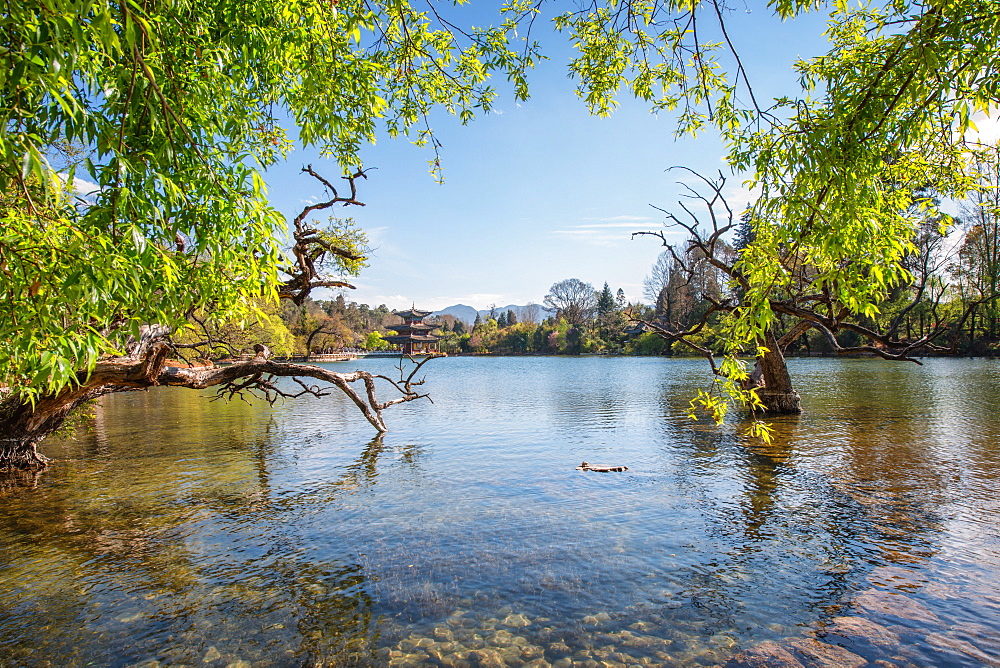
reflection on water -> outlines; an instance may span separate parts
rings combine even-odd
[[[106,398],[91,432],[43,448],[60,463],[40,477],[6,481],[0,489],[0,665],[228,666],[369,665],[521,666],[730,665],[777,665],[779,655],[805,665],[956,666],[1000,665],[1000,502],[996,493],[1000,460],[1000,362],[931,359],[924,367],[859,360],[792,360],[807,413],[778,420],[773,444],[748,443],[733,424],[720,430],[684,419],[688,398],[707,378],[697,360],[562,358],[436,360],[428,372],[434,403],[411,403],[390,410],[390,434],[375,440],[351,404],[336,397],[271,406],[211,403],[194,393],[167,388]],[[624,475],[577,472],[581,461],[630,467]],[[387,372],[391,361],[372,359],[362,365]]]

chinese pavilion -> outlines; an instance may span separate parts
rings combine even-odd
[[[423,319],[431,313],[412,308],[406,311],[395,311],[394,314],[402,318],[405,323],[398,325],[389,325],[388,328],[394,330],[397,334],[385,337],[386,341],[397,345],[400,352],[405,355],[424,354],[438,351],[438,342],[441,337],[430,333],[438,326],[423,323]]]

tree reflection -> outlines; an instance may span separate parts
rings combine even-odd
[[[704,428],[667,420],[668,443],[682,487],[693,497],[706,520],[706,532],[718,542],[694,575],[688,593],[701,609],[697,614],[714,618],[720,628],[739,626],[737,618],[752,610],[759,624],[767,624],[768,611],[807,622],[843,612],[859,591],[870,586],[866,576],[879,564],[923,564],[938,551],[943,528],[937,518],[943,491],[930,480],[928,488],[915,495],[914,479],[923,480],[928,460],[910,458],[911,443],[900,453],[863,447],[872,441],[871,426],[856,418],[861,411],[854,410],[855,419],[840,426],[835,449],[821,429],[828,426],[825,415],[815,413],[783,418],[775,422],[775,440],[769,445],[741,437],[736,430]],[[682,409],[675,397],[664,403],[669,414]]]

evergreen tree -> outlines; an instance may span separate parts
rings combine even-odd
[[[506,314],[507,318],[507,326],[512,326],[518,323],[517,316],[513,310],[508,310]]]
[[[605,316],[616,310],[616,305],[615,298],[607,282],[605,282],[602,290],[597,295],[597,310],[598,316]]]
[[[740,222],[736,227],[733,244],[733,248],[738,251],[748,248],[755,241],[755,233],[752,226],[752,216],[746,211],[740,218]]]

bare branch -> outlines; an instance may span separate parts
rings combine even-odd
[[[832,331],[824,325],[817,323],[813,325],[824,334],[830,345],[837,354],[845,355],[848,354],[872,354],[888,360],[903,361],[910,361],[922,366],[922,363],[918,359],[902,354],[893,353],[881,348],[874,346],[862,346],[844,347],[840,345]]]
[[[351,284],[341,280],[326,279],[322,277],[319,266],[326,255],[331,254],[353,261],[362,260],[362,256],[339,247],[324,239],[320,231],[306,226],[306,218],[312,213],[329,208],[337,204],[345,206],[365,206],[357,197],[357,179],[362,178],[367,179],[367,170],[358,169],[353,175],[341,177],[347,181],[350,191],[350,196],[341,196],[333,184],[312,169],[309,165],[300,170],[316,178],[333,196],[325,201],[306,206],[293,221],[293,233],[294,243],[290,251],[294,259],[294,265],[282,270],[290,277],[279,287],[279,297],[293,301],[296,305],[301,305],[313,289],[322,287],[355,288]]]

